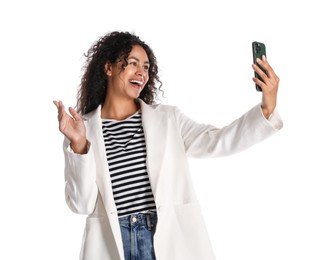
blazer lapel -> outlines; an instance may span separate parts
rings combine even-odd
[[[149,105],[145,104],[141,99],[140,101],[142,113],[142,123],[144,131],[147,153],[147,158],[146,163],[152,190],[154,194],[156,202],[157,202],[159,196],[157,195],[161,192],[160,188],[160,184],[162,183],[162,177],[160,173],[164,165],[166,144],[168,128],[168,112],[163,113],[159,111],[159,105]]]
[[[88,121],[87,134],[88,138],[91,143],[93,149],[97,150],[96,157],[96,167],[98,168],[97,183],[99,189],[105,206],[108,212],[106,213],[117,212],[115,204],[113,197],[111,182],[107,161],[105,151],[104,141],[103,139],[101,117],[100,115],[101,107],[100,105],[96,110],[92,112],[94,114],[88,116],[88,119],[84,118]]]
[[[113,233],[119,255],[122,260],[124,255],[123,250],[121,232],[119,226],[117,211],[114,199],[110,175],[108,167],[107,158],[106,158],[104,141],[102,132],[101,109],[101,105],[98,108],[87,116],[84,116],[84,120],[88,121],[87,130],[87,135],[88,139],[91,143],[92,148],[97,152],[95,157],[97,170],[97,184],[103,203],[105,207],[106,213],[109,220],[110,226]]]

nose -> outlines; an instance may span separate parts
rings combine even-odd
[[[138,68],[135,74],[136,74],[136,76],[140,78],[140,79],[144,81],[146,80],[148,76],[147,73],[143,68],[139,67]]]
[[[146,73],[142,67],[138,66],[137,69],[136,74],[142,76],[144,76]]]

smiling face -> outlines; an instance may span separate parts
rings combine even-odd
[[[141,46],[135,45],[132,49],[127,59],[127,64],[124,68],[123,59],[115,64],[106,64],[106,72],[108,76],[108,98],[116,99],[131,100],[137,99],[139,97],[140,93],[146,84],[149,78],[149,62],[148,57],[145,51]]]

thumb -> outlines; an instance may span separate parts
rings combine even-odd
[[[76,110],[71,107],[69,107],[69,111],[72,117],[77,121],[82,120],[81,116],[76,112]]]

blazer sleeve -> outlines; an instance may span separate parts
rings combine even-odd
[[[82,155],[74,153],[71,148],[69,140],[65,138],[63,146],[64,153],[65,159],[65,196],[66,202],[69,207],[73,212],[81,214],[90,214],[94,211],[97,197],[98,193],[98,188],[96,182],[96,167],[93,152],[91,148],[91,145],[88,141],[88,150],[87,154]]]
[[[183,139],[185,149],[188,156],[195,157],[217,157],[230,155],[242,151],[263,140],[275,133],[283,127],[282,119],[280,117],[277,111],[274,111],[268,121],[263,115],[260,104],[258,104],[238,119],[234,121],[230,124],[222,128],[218,128],[211,125],[197,123],[184,115],[177,108],[175,113],[180,133]]]

